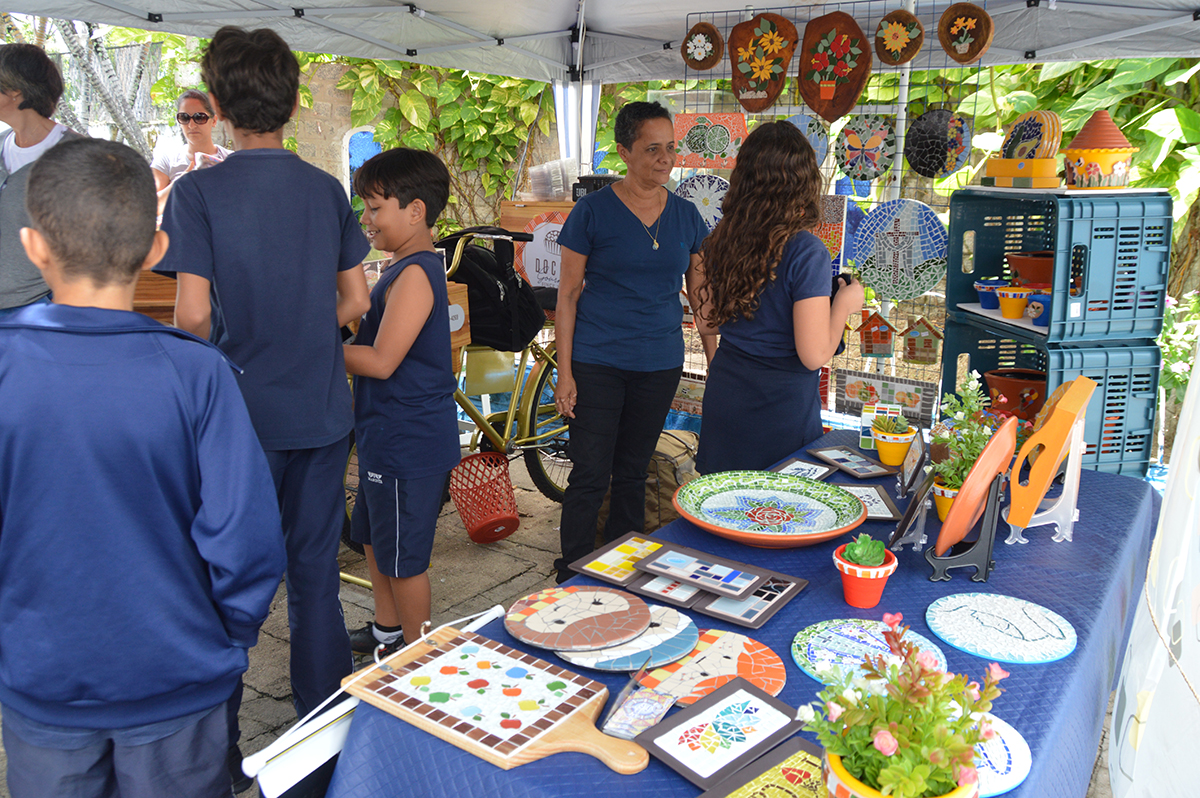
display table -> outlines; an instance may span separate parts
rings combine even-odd
[[[831,554],[846,538],[794,550],[761,550],[716,537],[681,519],[658,531],[657,536],[721,556],[763,566],[810,580],[808,587],[759,630],[747,630],[698,613],[689,613],[701,627],[743,632],[774,649],[785,661],[788,680],[780,698],[794,706],[813,701],[820,685],[800,671],[790,657],[790,642],[798,630],[817,621],[842,617],[880,619],[884,612],[900,612],[915,631],[934,638],[924,619],[926,607],[938,597],[961,592],[994,592],[1026,599],[1058,612],[1073,624],[1079,637],[1077,650],[1059,663],[1012,666],[993,711],[1024,735],[1033,753],[1033,772],[1010,796],[1083,796],[1087,789],[1099,743],[1108,700],[1143,581],[1161,500],[1146,483],[1130,478],[1084,470],[1073,543],[1052,543],[1050,528],[1031,528],[1029,545],[1007,546],[998,541],[994,558],[997,564],[988,584],[971,582],[972,569],[954,570],[950,582],[928,582],[931,570],[922,555],[905,548],[876,610],[859,610],[846,606]],[[632,776],[619,776],[591,757],[575,753],[557,754],[506,772],[364,703],[359,706],[328,793],[331,798],[404,795],[437,796],[684,796],[692,798],[701,791],[651,757],[647,770]],[[988,662],[942,644],[950,669],[980,680]],[[561,665],[554,654],[516,644],[497,620],[480,633]],[[614,696],[628,679],[628,674],[583,673],[607,685]],[[857,444],[857,432],[833,431],[813,445]],[[883,539],[895,525],[889,522],[866,522],[859,530]],[[895,497],[894,477],[870,481],[887,486]],[[932,511],[928,531],[933,541],[939,525]],[[834,483],[851,481],[839,472],[829,479]],[[579,576],[572,583],[592,583]]]

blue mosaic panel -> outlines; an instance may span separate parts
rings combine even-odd
[[[931,208],[923,203],[907,199],[899,199],[880,204],[869,213],[858,228],[854,241],[855,264],[860,270],[863,282],[873,288],[881,299],[904,300],[916,298],[934,288],[946,273],[948,231]]]
[[[818,118],[801,113],[788,118],[787,120],[801,130],[809,141],[815,152],[818,166],[824,161],[828,151],[828,135],[823,124]]]

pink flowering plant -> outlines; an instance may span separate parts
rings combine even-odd
[[[965,676],[938,671],[936,657],[904,638],[909,627],[903,625],[900,613],[882,616],[889,628],[884,635],[892,653],[865,657],[858,673],[818,667],[827,686],[818,695],[820,703],[802,707],[798,715],[817,736],[827,751],[840,757],[846,770],[861,782],[895,798],[916,798],[945,795],[958,787],[978,782],[974,745],[994,737],[995,731],[979,714],[990,710],[993,702],[1000,694],[999,681],[1009,675],[996,662],[989,665],[980,684]]]

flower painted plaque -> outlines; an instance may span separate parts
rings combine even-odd
[[[710,69],[718,63],[724,54],[724,41],[719,32],[712,24],[705,22],[699,22],[690,29],[680,48],[685,64],[692,69],[700,71]]]
[[[732,83],[733,91],[740,104],[749,112],[762,111],[774,104],[783,87],[789,65],[798,40],[796,28],[789,20],[777,14],[763,13],[746,22],[738,24],[731,30],[729,38],[729,52],[732,68]]]
[[[882,62],[887,65],[896,66],[912,60],[920,50],[924,41],[924,29],[918,18],[908,11],[901,9],[889,13],[882,18],[877,28],[875,40],[875,52]]]
[[[870,75],[871,57],[867,38],[851,16],[843,12],[834,12],[809,21],[805,29],[801,50],[801,62],[798,69],[799,94],[803,101],[819,115],[831,123],[854,107]]]
[[[943,48],[952,60],[964,65],[973,63],[983,57],[990,46],[994,35],[994,25],[991,17],[985,10],[971,3],[955,3],[946,9],[940,18],[938,26],[938,38]]]

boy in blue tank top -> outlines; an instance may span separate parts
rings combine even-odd
[[[355,343],[344,346],[346,369],[355,376],[355,422],[360,489],[351,520],[351,538],[364,545],[375,599],[375,623],[351,634],[357,650],[371,651],[379,645],[393,646],[417,639],[430,616],[431,590],[427,573],[446,476],[460,459],[451,356],[449,316],[444,260],[433,248],[433,227],[449,197],[449,172],[431,152],[397,148],[372,157],[354,175],[355,190],[365,201],[361,221],[376,249],[394,254],[370,295],[370,309],[363,318]]]

